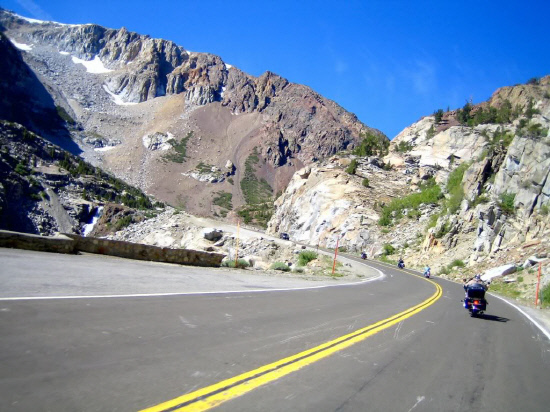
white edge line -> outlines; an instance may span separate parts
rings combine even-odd
[[[224,291],[210,291],[188,292],[179,292],[144,294],[105,295],[95,295],[85,296],[85,295],[69,296],[30,297],[8,297],[0,298],[0,301],[42,300],[73,299],[88,299],[111,298],[147,297],[175,296],[198,295],[225,294],[248,293],[258,293],[301,290],[305,290],[326,288],[348,286],[356,285],[377,280],[385,276],[380,270],[365,264],[367,266],[379,272],[379,276],[356,282],[352,282],[334,285],[324,285],[307,287],[291,288],[263,289],[240,290]]]
[[[550,340],[550,332],[542,325],[522,309],[518,306],[504,298],[489,292],[490,295],[499,299],[503,301],[513,307],[526,317],[530,321]],[[460,284],[449,279],[441,278],[436,278],[442,280],[455,284],[459,285]],[[413,268],[412,270],[416,272]]]
[[[497,298],[503,301],[513,307],[526,317],[530,321],[550,340],[550,332],[542,325],[532,317],[526,312],[518,306],[504,298],[490,292],[488,292],[490,296]],[[447,281],[458,285],[460,284],[449,279],[442,278],[438,278],[438,279]]]
[[[490,295],[499,299],[505,302],[510,305],[516,309],[531,321],[535,326],[539,328],[546,337],[550,340],[550,331],[546,330],[544,326],[540,324],[521,308],[513,303],[501,297],[494,294],[490,293]]]

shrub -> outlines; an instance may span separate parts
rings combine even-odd
[[[363,186],[368,188],[370,185],[369,179],[368,178],[364,178],[362,182],[362,184]]]
[[[392,222],[392,216],[401,216],[404,209],[417,209],[422,204],[437,204],[439,200],[442,196],[440,187],[431,180],[421,187],[421,192],[411,194],[403,198],[394,199],[389,205],[382,207],[381,216],[378,222],[379,226],[389,226]]]
[[[362,157],[376,155],[383,156],[387,154],[387,149],[389,145],[389,141],[386,137],[382,136],[378,136],[374,134],[368,132],[364,132],[359,135],[363,139],[357,148],[354,149],[352,153],[358,156]]]
[[[508,214],[512,214],[515,212],[515,208],[514,204],[515,198],[516,195],[512,193],[504,193],[500,195],[499,207],[501,208],[503,212]]]
[[[252,153],[250,154],[245,162],[245,168],[244,177],[241,181],[240,184],[243,195],[247,204],[258,204],[266,202],[272,198],[273,194],[273,190],[265,179],[258,179],[255,173],[256,169],[256,165],[260,162],[259,154],[256,147]]]
[[[23,176],[29,175],[30,172],[29,171],[27,167],[27,166],[22,163],[18,163],[15,168],[15,172]]]
[[[236,263],[234,259],[229,259],[227,260],[222,262],[221,266],[223,267],[236,268],[246,268],[250,266],[248,261],[247,263],[247,261],[243,259],[238,259]]]
[[[183,138],[178,142],[174,139],[167,140],[172,147],[172,151],[161,158],[165,162],[183,163],[186,159],[186,149],[189,139],[193,136],[193,132],[191,131]]]
[[[448,265],[450,268],[455,267],[465,267],[465,263],[461,260],[457,259],[455,259]]]
[[[402,141],[398,143],[396,147],[397,151],[402,153],[407,152],[413,149],[414,146],[410,143],[408,142]]]
[[[115,226],[115,228],[117,231],[122,229],[123,228],[128,226],[133,223],[133,219],[131,215],[127,215],[116,221]]]
[[[442,109],[438,109],[438,110],[434,112],[435,122],[437,124],[439,124],[441,121],[444,113]]]
[[[517,282],[520,283],[524,281],[524,280],[523,276],[517,276]]]
[[[218,195],[213,199],[213,204],[229,210],[233,210],[232,201],[232,195],[233,194],[221,191],[214,194]]]
[[[357,168],[357,160],[355,159],[353,159],[350,164],[346,169],[346,172],[349,174],[355,175]]]
[[[303,266],[307,265],[310,261],[317,259],[318,255],[316,252],[307,250],[299,253],[298,260],[298,264],[299,266]]]
[[[384,244],[383,247],[383,253],[385,256],[390,255],[391,255],[395,252],[395,248],[390,244]]]
[[[282,262],[274,262],[270,267],[270,269],[275,270],[280,270],[286,272],[290,271],[290,269],[288,265]]]
[[[300,273],[304,273],[304,268],[300,267],[295,267],[293,271],[293,272]]]
[[[541,306],[545,308],[550,306],[550,284],[547,284],[547,285],[543,287],[540,294]]]

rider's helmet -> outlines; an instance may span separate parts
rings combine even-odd
[[[481,280],[481,278],[480,274],[476,274],[474,278],[476,279],[474,280]]]

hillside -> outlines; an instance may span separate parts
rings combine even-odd
[[[383,158],[342,152],[330,161],[306,168],[296,174],[283,196],[276,201],[276,210],[269,224],[268,233],[286,232],[295,240],[332,248],[338,243],[342,249],[354,253],[364,250],[370,256],[393,262],[403,255],[407,267],[421,268],[428,263],[438,275],[460,278],[496,266],[512,264],[521,270],[547,257],[550,250],[550,178],[550,75],[530,83],[496,90],[490,100],[479,105],[466,104],[462,109],[446,112],[440,111],[423,118],[400,133],[391,143],[388,155]],[[531,270],[529,274],[510,278],[511,282],[521,279],[526,281],[516,293],[533,298],[534,276]],[[550,265],[544,263],[545,283],[550,280]]]
[[[64,130],[71,137],[64,142],[74,142],[73,152],[160,200],[195,214],[210,216],[230,216],[238,210],[259,223],[266,222],[257,205],[265,203],[269,210],[276,195],[284,190],[294,172],[302,167],[339,151],[357,146],[364,136],[371,135],[387,146],[388,140],[382,133],[363,124],[351,113],[305,86],[295,84],[269,71],[256,78],[224,62],[220,57],[205,53],[190,52],[168,40],[154,39],[124,29],[109,29],[94,24],[78,25],[31,21],[0,9],[0,27],[11,42],[3,42],[5,65],[13,69],[15,77],[24,72],[46,92],[48,109],[62,114]],[[33,118],[18,118],[12,108],[30,100],[19,88],[27,86],[16,82],[6,91],[12,97],[4,103],[3,118],[21,123],[35,132],[53,140],[59,133],[49,132]]]

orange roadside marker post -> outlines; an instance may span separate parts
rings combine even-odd
[[[337,258],[338,250],[339,241],[339,237],[338,236],[337,241],[335,251],[334,261],[333,262],[332,275],[334,275],[336,262]]]
[[[536,308],[539,304],[539,289],[540,285],[541,269],[542,264],[539,261],[539,269],[537,279],[536,293],[535,302],[535,306]]]
[[[238,220],[236,243],[236,249],[235,264],[235,268],[238,268],[238,258],[239,240],[240,224],[240,220]]]

